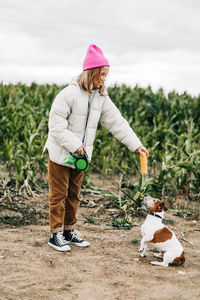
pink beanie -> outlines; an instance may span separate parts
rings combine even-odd
[[[97,68],[97,67],[110,66],[108,61],[105,57],[101,49],[95,45],[93,44],[91,44],[88,48],[87,53],[85,59],[83,63],[83,71],[90,69]]]

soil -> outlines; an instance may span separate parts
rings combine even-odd
[[[200,299],[200,258],[200,222],[175,216],[172,211],[168,210],[165,216],[169,226],[178,236],[184,248],[186,260],[185,265],[177,267],[173,266],[165,267],[152,266],[150,262],[157,259],[153,258],[154,249],[151,250],[146,258],[141,258],[138,252],[141,236],[140,227],[144,221],[144,217],[135,216],[132,223],[132,227],[128,229],[120,229],[110,226],[112,219],[116,217],[118,210],[106,204],[98,194],[82,193],[82,204],[79,210],[79,216],[76,228],[81,232],[83,237],[90,242],[91,246],[83,249],[73,246],[71,252],[60,253],[54,250],[47,245],[49,237],[49,229],[47,217],[48,213],[48,195],[44,194],[32,200],[31,204],[35,203],[35,207],[40,206],[45,209],[47,214],[34,225],[13,226],[9,224],[0,223],[0,299],[6,299],[13,300],[17,299],[28,300],[35,299],[68,300],[113,300],[155,299],[162,300],[189,299],[193,300]],[[111,183],[103,181],[94,176],[95,185],[108,191],[112,190]]]

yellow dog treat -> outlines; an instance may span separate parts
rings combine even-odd
[[[147,157],[145,152],[143,152],[144,156],[143,157],[140,153],[140,158],[141,172],[143,174],[147,174]]]

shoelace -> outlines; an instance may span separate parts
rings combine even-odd
[[[62,246],[62,245],[66,245],[66,242],[62,233],[63,232],[58,232],[55,236],[56,240],[58,243],[58,244]]]
[[[71,240],[76,239],[78,241],[82,241],[80,232],[78,230],[74,229],[72,231],[72,236]]]

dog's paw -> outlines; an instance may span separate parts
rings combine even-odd
[[[144,250],[143,246],[142,248],[141,246],[138,251],[141,252]]]
[[[142,253],[141,252],[140,257],[144,258],[145,256],[146,258],[146,254]]]
[[[158,265],[158,262],[156,261],[151,261],[151,264],[154,265]]]

